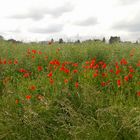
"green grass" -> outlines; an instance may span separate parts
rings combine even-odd
[[[115,44],[111,45],[100,42],[84,42],[80,44],[54,44],[50,45],[30,44],[13,44],[4,41],[0,43],[0,140],[80,140],[140,140],[140,95],[137,93],[140,92],[140,68],[137,64],[140,59],[140,45],[132,44]],[[127,64],[122,64],[120,63],[123,58],[127,61]],[[24,74],[29,72],[29,77],[25,78]],[[122,71],[118,74],[116,74],[117,69]],[[124,77],[129,75],[128,82]],[[20,72],[21,68],[27,71],[25,72]],[[38,66],[41,66],[41,70],[38,72]],[[120,80],[120,87],[117,83],[117,80]],[[36,50],[37,53],[33,54],[32,50]],[[47,76],[52,72],[52,77]],[[31,96],[31,98],[27,100],[27,96]],[[72,72],[75,70],[79,71],[76,73]],[[113,73],[109,72],[112,68]],[[96,77],[92,76],[97,73]],[[99,65],[99,68],[94,66]],[[103,66],[107,65],[104,69]],[[78,84],[76,88],[76,83]]]

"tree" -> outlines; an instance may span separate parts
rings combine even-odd
[[[62,42],[63,44],[63,39],[61,37],[59,40],[60,45]]]
[[[115,43],[120,43],[121,41],[120,42],[120,37],[116,37],[118,36],[113,37],[111,36],[109,40],[109,42],[110,44]]]

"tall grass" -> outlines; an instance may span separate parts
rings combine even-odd
[[[139,45],[131,44],[119,44],[111,45],[98,42],[86,42],[79,44],[54,44],[50,45],[30,44],[14,44],[6,42],[1,42],[0,45],[0,111],[0,139],[9,140],[65,140],[140,140],[140,98],[138,93],[140,90],[140,82],[139,78],[140,67],[136,66],[140,59],[139,55],[140,51]],[[85,69],[83,66],[87,65],[96,58],[96,64],[98,64],[102,61],[108,66],[104,69],[98,68]],[[64,63],[70,63],[64,66],[71,72],[67,73],[60,70]],[[117,76],[116,73],[115,64],[117,61],[121,71]],[[133,74],[133,78],[125,82],[124,77],[129,74]],[[29,73],[29,77],[25,78],[24,73],[20,72],[21,68],[25,70]],[[120,62],[123,58],[127,61],[127,65],[121,65]],[[117,86],[117,79],[121,79],[121,85]],[[61,63],[59,64],[49,64],[57,60]],[[129,65],[133,68],[134,72],[129,72]],[[98,75],[96,78],[92,75],[98,70]],[[101,85],[101,81],[106,83],[110,82],[104,86]],[[102,73],[107,73],[107,77],[102,77]],[[110,68],[114,70],[114,73],[109,73]],[[32,53],[34,49],[38,53]],[[39,72],[38,66],[42,66]],[[75,74],[73,70],[79,70]],[[53,75],[49,77],[51,71]]]

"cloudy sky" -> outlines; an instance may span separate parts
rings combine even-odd
[[[124,40],[129,40],[133,41],[139,39],[140,37],[140,0],[60,0],[4,0],[0,0],[0,35],[4,36],[6,39],[13,38],[18,40],[29,41],[33,41],[48,40],[52,38],[56,40],[61,37],[65,39],[65,40],[76,39],[97,38],[101,38],[105,36],[107,39],[111,36],[120,36]]]

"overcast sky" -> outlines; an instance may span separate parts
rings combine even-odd
[[[105,36],[107,39],[111,36],[120,36],[124,40],[136,40],[140,38],[140,0],[60,0],[4,0],[0,0],[0,35],[4,36],[6,39],[13,38],[18,40],[31,41],[48,40],[52,38],[56,40],[61,37],[67,40],[75,38],[75,39],[92,38],[101,38]]]

